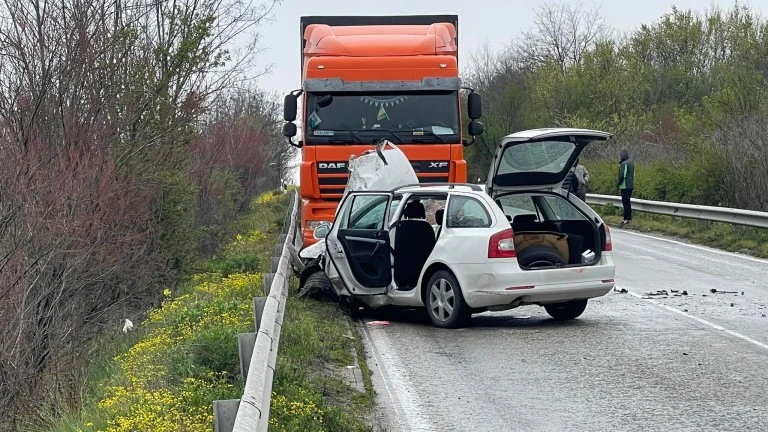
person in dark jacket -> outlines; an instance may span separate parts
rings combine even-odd
[[[571,193],[576,194],[578,190],[579,186],[579,182],[575,174],[575,167],[571,167],[564,180],[561,186],[561,188]]]
[[[577,158],[574,168],[574,179],[578,180],[578,185],[577,189],[576,194],[582,201],[586,202],[586,198],[587,188],[589,181],[590,177],[589,173],[584,166],[580,162]]]
[[[629,157],[628,151],[624,149],[620,153],[620,158],[618,175],[617,188],[621,191],[622,202],[624,210],[624,219],[621,225],[623,226],[629,224],[632,218],[631,202],[631,198],[634,187],[634,163]]]

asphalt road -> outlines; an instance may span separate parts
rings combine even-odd
[[[584,315],[574,322],[554,323],[540,307],[524,307],[510,311],[475,315],[470,328],[444,331],[430,326],[422,310],[385,316],[391,324],[379,328],[368,323],[381,317],[368,317],[361,323],[381,408],[377,418],[381,430],[398,431],[768,431],[768,297],[768,262],[738,255],[614,229],[613,235],[618,287],[628,290],[591,301]],[[666,289],[668,296],[647,294]]]

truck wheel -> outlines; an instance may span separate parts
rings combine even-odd
[[[588,299],[584,299],[582,300],[576,300],[560,303],[544,305],[544,307],[548,314],[556,320],[571,320],[580,316],[584,311],[587,305]]]
[[[534,245],[526,248],[520,251],[517,258],[519,265],[523,268],[530,268],[547,267],[561,265],[566,265],[567,261],[561,256],[557,250],[548,246]]]

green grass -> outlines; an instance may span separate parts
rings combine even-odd
[[[634,211],[632,223],[624,228],[642,232],[652,232],[680,238],[698,244],[733,252],[737,252],[763,258],[768,258],[768,230],[714,222],[709,222],[645,213]],[[622,221],[621,210],[611,205],[593,206],[609,225],[617,225]]]
[[[85,351],[91,361],[82,376],[83,404],[66,412],[42,409],[37,420],[26,425],[22,430],[61,432],[92,431],[209,431],[213,428],[212,403],[214,399],[237,399],[242,394],[243,382],[239,375],[236,333],[254,331],[250,297],[263,294],[261,273],[266,272],[283,222],[289,195],[265,195],[256,200],[250,214],[236,222],[237,235],[218,257],[201,264],[198,274],[174,292],[166,291],[166,298],[158,309],[149,311],[141,323],[135,323],[137,330],[127,334],[106,334]],[[356,332],[349,338],[350,319],[334,305],[294,298],[294,285],[286,309],[274,382],[270,431],[367,431],[371,429],[366,420],[375,402],[361,342]],[[354,363],[355,357],[359,358],[367,385],[364,393],[353,389],[341,378],[341,370]]]
[[[350,339],[347,334],[351,320],[334,305],[303,299],[289,298],[281,340],[273,391],[275,395],[271,411],[270,430],[281,431],[365,431],[372,430],[365,420],[374,405],[374,395],[359,336],[354,330]],[[338,372],[354,363],[355,354],[360,363],[366,385],[366,392],[360,392],[347,385]]]

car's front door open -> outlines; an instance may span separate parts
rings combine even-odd
[[[387,222],[392,195],[388,193],[355,192],[347,196],[331,231],[327,237],[328,256],[335,271],[328,273],[335,285],[342,285],[353,295],[368,295],[385,294],[392,281],[391,250]]]

